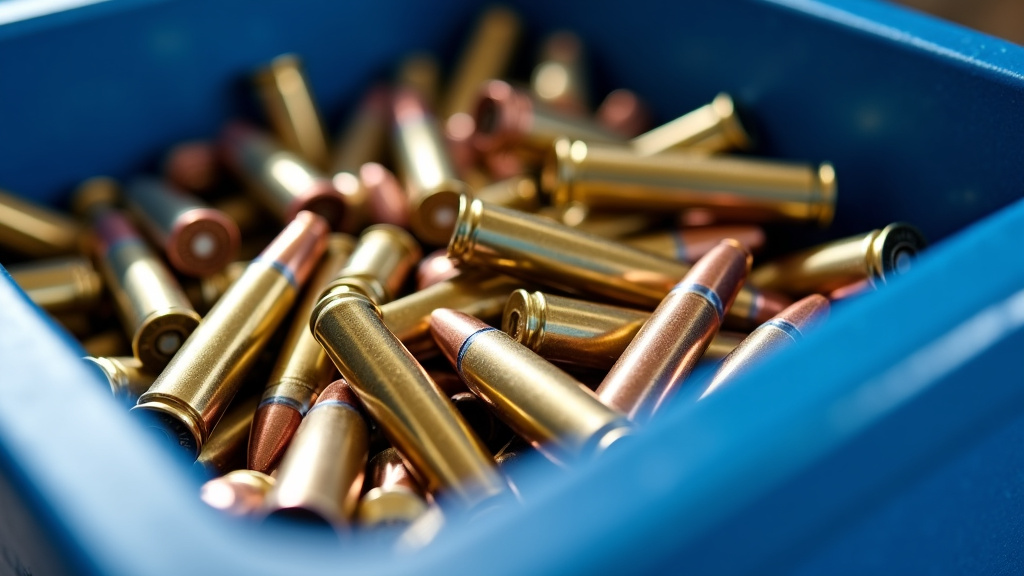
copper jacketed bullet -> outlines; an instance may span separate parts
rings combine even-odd
[[[391,443],[403,456],[422,485],[432,493],[443,492],[445,497],[468,506],[478,505],[503,493],[505,488],[485,448],[412,355],[382,321],[378,307],[354,286],[337,285],[322,297],[311,318],[311,329],[372,418],[377,422]]]
[[[867,281],[871,286],[881,285],[910,269],[917,254],[925,249],[927,243],[920,231],[907,223],[893,223],[882,229],[838,240],[794,254],[777,261],[760,266],[750,276],[751,283],[764,288],[798,296],[814,293],[826,294],[857,282]]]
[[[480,152],[489,153],[509,147],[521,147],[538,152],[545,152],[560,137],[585,140],[589,142],[611,142],[623,146],[623,138],[586,117],[570,115],[550,108],[523,91],[515,88],[502,80],[492,80],[482,88],[475,114],[475,127],[474,144]]]
[[[363,188],[367,196],[367,215],[370,223],[379,224],[389,224],[406,228],[409,224],[410,214],[409,197],[395,175],[387,168],[377,162],[369,162],[362,165],[359,170],[359,183]]]
[[[150,177],[137,177],[125,187],[124,194],[127,205],[157,246],[162,248],[173,268],[184,274],[195,276],[206,276],[220,271],[230,262],[237,258],[240,242],[240,233],[236,224],[225,214],[206,205],[198,199],[173,188],[161,181]]]
[[[220,177],[220,170],[216,146],[210,142],[204,141],[191,141],[178,144],[171,148],[165,156],[162,162],[162,173],[165,179],[173,185],[194,193],[202,194],[211,191],[216,185]]]
[[[175,279],[160,259],[152,252],[124,214],[111,207],[110,201],[116,194],[117,184],[108,179],[98,178],[85,182],[76,193],[75,202],[80,212],[88,216],[97,239],[97,261],[106,285],[114,298],[126,333],[131,335],[133,352],[147,370],[158,373],[166,365],[197,326],[200,319]]]
[[[360,500],[357,513],[358,522],[364,526],[389,526],[409,524],[426,512],[429,506],[422,489],[407,469],[399,453],[393,448],[387,448],[379,453],[370,460],[366,484],[369,488]]]
[[[309,317],[323,289],[341,270],[352,252],[356,241],[350,236],[338,233],[329,236],[326,252],[295,310],[294,319],[272,370],[252,423],[247,455],[247,468],[269,473],[276,465],[302,419],[320,392],[330,383],[335,369],[329,358],[309,331]]]
[[[351,524],[359,501],[368,455],[369,429],[359,402],[344,380],[338,380],[328,386],[305,416],[283,458],[276,474],[277,482],[267,496],[264,506],[265,511],[271,516],[318,521],[340,529]]]
[[[628,414],[632,420],[646,421],[672,396],[699,361],[721,324],[725,311],[729,309],[749,271],[752,260],[750,253],[735,241],[726,240],[698,261],[682,281],[668,294],[611,369],[596,391],[599,398],[606,404]]]
[[[285,54],[273,59],[268,65],[258,70],[252,77],[269,123],[284,146],[298,154],[319,169],[326,169],[328,164],[328,147],[320,116],[299,58],[292,54]]]
[[[732,99],[728,94],[722,93],[716,96],[712,102],[674,120],[633,138],[631,142],[633,150],[640,156],[649,156],[671,150],[682,150],[709,153],[748,149],[751,145],[750,139],[741,123]]]
[[[586,64],[582,40],[574,33],[567,31],[559,31],[546,38],[542,43],[540,59],[532,73],[530,86],[534,95],[540,100],[554,108],[571,114],[580,115],[588,114],[590,107],[589,84],[586,69]]]
[[[200,490],[200,499],[210,506],[232,516],[243,517],[250,517],[255,515],[262,509],[266,496],[275,484],[275,479],[261,472],[245,469],[231,471],[222,476],[207,481]]]
[[[103,287],[102,279],[89,260],[81,257],[62,257],[45,260],[40,260],[8,266],[8,271],[14,281],[29,297],[38,306],[51,313],[86,312],[95,308],[99,301]]]
[[[95,357],[87,356],[82,359],[95,366],[100,372],[109,385],[113,396],[127,406],[134,406],[139,396],[148,390],[155,379],[155,375],[144,371],[141,361],[134,357]]]
[[[438,350],[429,332],[429,317],[434,310],[443,307],[455,309],[489,321],[499,320],[510,292],[527,284],[523,281],[500,274],[476,270],[470,270],[381,306],[381,312],[384,323],[400,340],[404,346],[419,358],[433,355]]]
[[[632,427],[623,414],[606,406],[574,379],[504,333],[471,316],[449,309],[439,309],[432,314],[430,324],[432,333],[440,348],[473,393],[484,399],[504,422],[548,457],[559,462],[600,452],[630,432]]]
[[[789,221],[814,223],[826,227],[833,219],[836,197],[836,175],[831,163],[816,165],[735,157],[697,155],[685,152],[669,152],[643,157],[625,147],[563,138],[554,143],[544,165],[541,180],[542,189],[550,195],[555,206],[576,203],[603,210],[624,209],[639,211],[677,211],[700,208],[728,220],[751,222]]]
[[[150,415],[150,424],[192,455],[197,456],[242,383],[244,376],[271,335],[290,310],[299,290],[311,273],[325,248],[328,227],[322,218],[310,212],[301,212],[248,267],[210,312],[133,410]]]
[[[259,398],[254,395],[234,403],[216,426],[193,465],[194,469],[198,470],[208,477],[218,476],[245,466],[245,449],[250,429],[258,403]]]
[[[0,246],[12,249],[23,255],[40,258],[76,253],[81,249],[84,229],[73,219],[40,205],[18,198],[0,189]]]
[[[813,330],[827,318],[830,308],[828,299],[818,294],[813,294],[798,301],[767,322],[761,325],[745,339],[722,361],[701,397],[705,397],[761,361],[802,338],[805,333]]]
[[[683,262],[695,262],[723,239],[734,238],[752,252],[758,252],[766,240],[764,232],[760,227],[752,225],[735,225],[733,226],[711,226],[691,228],[681,228],[652,232],[626,238],[622,241],[629,245],[651,253]]]
[[[460,272],[453,261],[448,258],[446,247],[435,251],[429,254],[422,259],[417,267],[416,275],[417,285],[417,290],[422,290],[434,284],[457,276]]]
[[[690,266],[598,237],[586,234],[542,217],[489,205],[481,201],[464,198],[455,232],[449,245],[449,256],[465,267],[484,267],[545,285],[609,298],[621,303],[654,309],[688,271]],[[741,326],[758,325],[782,310],[790,302],[745,286],[729,314],[730,321]]]
[[[282,147],[268,136],[245,124],[235,123],[227,127],[221,137],[220,148],[226,164],[245,182],[247,191],[282,223],[291,222],[300,211],[306,210],[323,216],[332,228],[340,226],[346,210],[344,196],[334,188],[331,180],[300,156]]]
[[[599,123],[621,136],[629,138],[636,136],[648,129],[650,125],[650,115],[646,106],[634,92],[624,89],[617,89],[608,94],[599,106],[595,114]]]
[[[511,292],[503,313],[502,330],[518,342],[529,348],[545,359],[555,363],[607,370],[614,364],[650,316],[649,312],[539,292],[529,292],[521,289]],[[718,333],[704,356],[709,359],[721,359],[739,343],[735,335]]]
[[[459,180],[435,120],[418,94],[408,89],[400,89],[395,92],[393,101],[394,121],[393,140],[397,159],[409,198],[411,229],[420,240],[430,245],[443,245],[449,239],[458,209],[458,197],[469,190],[466,184]]]
[[[378,162],[383,159],[387,140],[391,125],[390,91],[382,85],[375,85],[367,91],[351,116],[346,119],[334,143],[333,152],[329,173],[336,188],[344,196],[346,211],[342,229],[350,234],[360,230],[369,217],[368,193],[361,185],[359,177],[360,167],[369,162]]]

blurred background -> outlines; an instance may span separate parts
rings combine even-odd
[[[1020,0],[897,0],[897,3],[949,20],[1016,43],[1024,45],[1024,1]]]

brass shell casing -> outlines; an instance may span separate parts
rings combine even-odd
[[[429,506],[422,489],[406,468],[400,454],[393,448],[386,448],[371,459],[368,466],[369,472],[365,483],[369,488],[360,500],[357,515],[359,524],[369,527],[374,526],[408,525],[426,512]]]
[[[266,496],[275,483],[274,478],[258,471],[241,469],[231,471],[220,477],[209,480],[201,487],[200,498],[211,507],[233,516],[240,517],[248,517],[257,514],[262,508]]]
[[[685,150],[689,152],[718,153],[733,150],[745,150],[751,147],[750,138],[743,127],[737,114],[732,98],[727,93],[720,93],[708,104],[634,138],[630,142],[635,153],[641,156],[648,156],[672,150]]]
[[[257,70],[253,75],[253,81],[269,123],[284,146],[296,153],[321,170],[327,168],[329,157],[327,141],[320,115],[299,58],[292,53],[275,57],[268,65]]]
[[[85,236],[83,227],[72,218],[34,203],[18,198],[0,189],[0,245],[30,257],[41,258],[78,253],[82,248],[82,243]]]
[[[614,364],[651,315],[649,312],[538,292],[529,292],[521,289],[511,292],[503,313],[502,330],[515,340],[551,362],[607,370]],[[735,347],[744,336],[718,332],[702,358],[706,359],[721,359]]]
[[[569,113],[583,115],[589,112],[592,99],[589,92],[589,81],[582,40],[574,33],[567,31],[559,31],[547,37],[542,43],[540,60],[532,72],[530,84],[533,93],[538,99],[555,108]]]
[[[112,209],[96,209],[92,212],[96,215],[92,223],[99,241],[97,260],[106,285],[114,298],[125,330],[131,336],[133,352],[147,370],[156,373],[163,369],[198,325],[201,319],[170,272],[163,263],[148,247],[124,215]]]
[[[683,262],[691,263],[696,261],[722,240],[733,237],[751,251],[756,253],[765,243],[765,232],[757,225],[734,225],[732,226],[707,226],[691,228],[680,228],[669,230],[660,230],[626,238],[622,241],[626,244],[657,255]]]
[[[440,64],[434,55],[423,52],[417,52],[408,55],[402,59],[395,73],[395,85],[416,91],[430,109],[436,109],[440,88]]]
[[[421,97],[415,91],[398,89],[394,97],[394,119],[393,142],[398,165],[409,195],[410,213],[410,227],[418,239],[429,245],[442,245],[448,241],[458,209],[458,197],[469,190],[468,186],[459,179],[435,119],[429,112]]]
[[[374,85],[364,94],[355,111],[343,123],[334,142],[329,172],[335,187],[343,194],[346,207],[346,212],[343,230],[353,233],[361,229],[370,216],[369,193],[360,182],[360,169],[364,164],[383,160],[391,124],[390,90],[382,85]]]
[[[631,431],[631,425],[623,414],[606,406],[579,382],[504,333],[475,320],[478,329],[462,341],[457,349],[444,348],[451,362],[471,390],[489,404],[500,419],[549,458],[557,462],[596,455]],[[442,320],[461,313],[440,310],[432,316],[431,327],[436,336],[447,329]]]
[[[359,500],[368,456],[369,428],[358,402],[342,380],[329,386],[303,419],[282,459],[276,474],[277,481],[264,502],[264,510],[272,516],[319,520],[339,529],[344,529],[352,522]]]
[[[200,452],[193,466],[194,469],[199,470],[209,477],[222,475],[245,466],[245,452],[249,431],[259,400],[255,395],[233,404],[217,425]]]
[[[503,493],[505,488],[486,449],[420,365],[383,322],[378,308],[368,297],[349,287],[339,286],[320,299],[311,319],[311,329],[360,400],[368,413],[379,425],[393,445],[403,456],[424,487],[432,493],[440,491],[462,503],[471,506]]]
[[[563,205],[574,202],[598,209],[619,209],[659,211],[699,208],[730,220],[757,222],[783,221],[816,223],[823,228],[832,222],[836,198],[836,172],[830,163],[823,163],[816,167],[806,164],[732,157],[699,155],[683,152],[672,152],[643,157],[625,147],[562,138],[555,142],[544,166],[541,179],[542,189],[550,195],[554,205]]]
[[[517,176],[496,182],[478,189],[474,192],[473,197],[480,199],[491,204],[526,212],[536,212],[541,207],[541,201],[538,186],[535,178],[524,176]]]
[[[735,241],[726,240],[699,261],[681,282],[665,298],[613,366],[596,390],[598,396],[604,403],[625,413],[633,420],[647,421],[675,391],[701,358],[721,324],[725,311],[729,308],[749,271],[752,259],[749,252]]]
[[[109,384],[113,396],[128,406],[134,406],[138,398],[149,389],[155,379],[155,375],[144,371],[141,363],[136,357],[95,357],[87,356],[82,359],[97,367]]]
[[[500,274],[472,270],[459,273],[456,277],[436,283],[424,289],[380,306],[382,318],[386,326],[397,336],[404,346],[418,358],[433,356],[437,351],[436,344],[429,334],[429,315],[436,309],[444,307],[461,311],[487,321],[494,321],[499,319],[509,295],[514,290],[524,286],[525,282]]]
[[[907,223],[893,223],[882,229],[826,243],[760,266],[751,273],[750,282],[756,286],[796,296],[818,293],[826,294],[843,287],[866,280],[872,286],[884,285],[888,280],[907,271],[917,253],[925,249],[927,243],[920,231]]]
[[[102,279],[89,260],[81,257],[64,257],[30,262],[9,266],[8,271],[16,284],[21,288],[36,305],[51,313],[87,312],[95,308],[99,301],[103,287]]]
[[[573,229],[546,218],[486,204],[482,201],[463,198],[460,213],[449,248],[449,256],[467,267],[484,267],[545,285],[604,297],[623,303],[654,309],[688,271],[690,266]],[[731,323],[741,326],[757,325],[772,316],[787,305],[745,286],[728,312]]]
[[[581,204],[570,204],[562,207],[546,206],[537,211],[538,215],[548,218],[577,230],[592,235],[615,240],[627,238],[633,235],[645,232],[659,225],[664,220],[661,215],[638,213],[604,212],[594,211]]]
[[[224,295],[189,338],[133,410],[153,415],[152,426],[195,457],[199,453],[242,383],[246,373],[267,341],[290,310],[298,291],[325,249],[327,230],[324,220],[309,212],[301,212],[246,270]]]
[[[409,274],[416,265],[422,256],[422,251],[415,239],[406,231],[393,225],[382,224],[369,227],[362,233],[345,264],[322,290],[321,295],[340,285],[356,287],[377,305],[381,305],[391,301],[396,297]]]
[[[190,283],[185,284],[184,289],[189,299],[195,306],[198,312],[205,313],[209,311],[237,279],[241,277],[249,263],[248,261],[236,261],[230,263],[217,273],[197,279]]]

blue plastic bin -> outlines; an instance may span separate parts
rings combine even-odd
[[[821,237],[837,237],[904,219],[916,223],[935,244],[911,273],[877,293],[838,306],[826,327],[697,406],[682,397],[639,435],[631,448],[557,474],[534,478],[532,497],[520,508],[467,525],[457,517],[429,547],[396,555],[375,542],[282,528],[258,529],[209,511],[197,498],[198,482],[179,461],[149,438],[77,359],[81,351],[37,311],[5,274],[0,281],[0,574],[334,574],[743,573],[1020,573],[1024,567],[1024,456],[1024,202],[1024,49],[888,5],[858,1],[548,2],[515,0],[534,36],[564,26],[580,32],[590,51],[598,89],[629,87],[647,98],[660,119],[670,119],[728,90],[754,116],[761,155],[835,163],[840,184],[836,225]],[[468,1],[350,3],[218,0],[113,0],[40,17],[0,24],[0,186],[28,197],[59,204],[79,180],[102,172],[120,177],[152,167],[160,152],[178,140],[212,135],[226,118],[242,112],[239,79],[257,65],[286,50],[303,54],[312,84],[330,119],[339,118],[368,82],[412,49],[430,48],[450,57],[480,6]],[[0,19],[10,16],[19,2],[0,2]]]

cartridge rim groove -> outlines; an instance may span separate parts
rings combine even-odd
[[[461,195],[459,202],[459,212],[451,239],[448,246],[448,257],[462,263],[469,262],[472,258],[484,205],[480,199],[473,200],[467,195]]]

